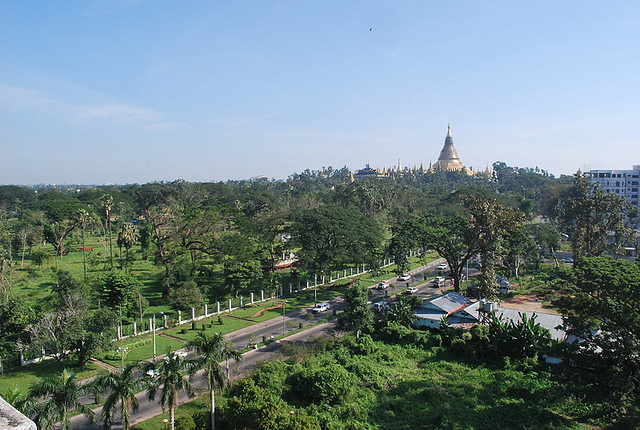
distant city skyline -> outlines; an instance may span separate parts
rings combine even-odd
[[[119,184],[177,180],[202,181],[245,179],[260,176],[282,179],[306,169],[380,167],[426,165],[437,160],[450,122],[455,146],[464,165],[480,171],[498,160],[513,166],[545,169],[556,176],[594,169],[628,169],[640,163],[640,86],[636,85],[640,62],[640,3],[630,1],[490,2],[359,1],[185,2],[138,0],[72,0],[62,3],[27,0],[0,2],[0,184]]]

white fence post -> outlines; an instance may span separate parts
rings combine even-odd
[[[253,304],[254,304],[254,294],[252,291],[250,294],[250,303]]]
[[[179,325],[182,324],[182,314],[181,310],[178,310],[178,323]]]

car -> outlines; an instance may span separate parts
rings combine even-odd
[[[413,294],[418,292],[418,288],[414,287],[411,287],[404,291],[404,294]]]
[[[373,310],[379,312],[381,312],[385,310],[389,307],[389,303],[386,301],[379,301],[381,302],[377,302],[373,303],[370,305]]]
[[[313,313],[321,313],[329,309],[330,307],[331,306],[327,303],[318,303],[312,310]]]
[[[434,287],[443,287],[445,283],[445,278],[441,276],[437,276],[433,281],[434,285]]]
[[[389,283],[385,281],[382,281],[378,283],[377,288],[383,290],[388,288],[389,287]]]
[[[561,261],[563,261],[565,263],[572,263],[575,261],[572,258],[568,257],[564,258],[562,258]]]
[[[411,275],[409,274],[404,274],[398,277],[399,282],[400,281],[409,281],[411,279]]]
[[[447,270],[449,266],[448,265],[447,263],[442,263],[438,265],[437,268],[438,271],[442,271]]]

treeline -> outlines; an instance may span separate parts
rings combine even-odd
[[[436,249],[449,262],[456,289],[460,289],[464,267],[471,261],[481,267],[481,294],[487,298],[497,295],[496,274],[516,276],[539,263],[543,254],[553,257],[561,242],[560,232],[568,235],[576,257],[618,252],[627,244],[632,230],[630,209],[619,197],[594,191],[583,176],[555,178],[543,171],[510,167],[496,162],[493,176],[471,176],[455,172],[427,174],[407,169],[392,179],[350,182],[348,168],[301,172],[284,181],[261,179],[220,183],[189,183],[185,181],[66,189],[0,186],[0,339],[5,352],[15,348],[15,341],[59,352],[73,350],[90,334],[78,328],[62,340],[54,335],[64,327],[93,327],[92,333],[109,333],[99,320],[87,323],[99,308],[117,315],[102,320],[143,318],[150,299],[157,305],[169,303],[177,310],[261,290],[274,291],[279,285],[363,264],[375,270],[387,256],[394,258],[402,272],[406,267],[406,255],[415,248]],[[26,294],[23,287],[42,274],[37,269],[48,261],[55,266],[69,256],[81,259],[82,273],[67,273],[64,264],[57,268],[48,291]],[[298,261],[286,273],[268,269],[283,256],[294,256]],[[149,264],[147,271],[131,269],[142,262]],[[34,339],[48,337],[47,345],[38,345]]]

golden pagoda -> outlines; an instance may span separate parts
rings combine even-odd
[[[451,125],[449,124],[444,146],[439,155],[437,162],[431,166],[431,171],[461,171],[467,173],[471,172],[462,164],[454,146],[451,131]]]

